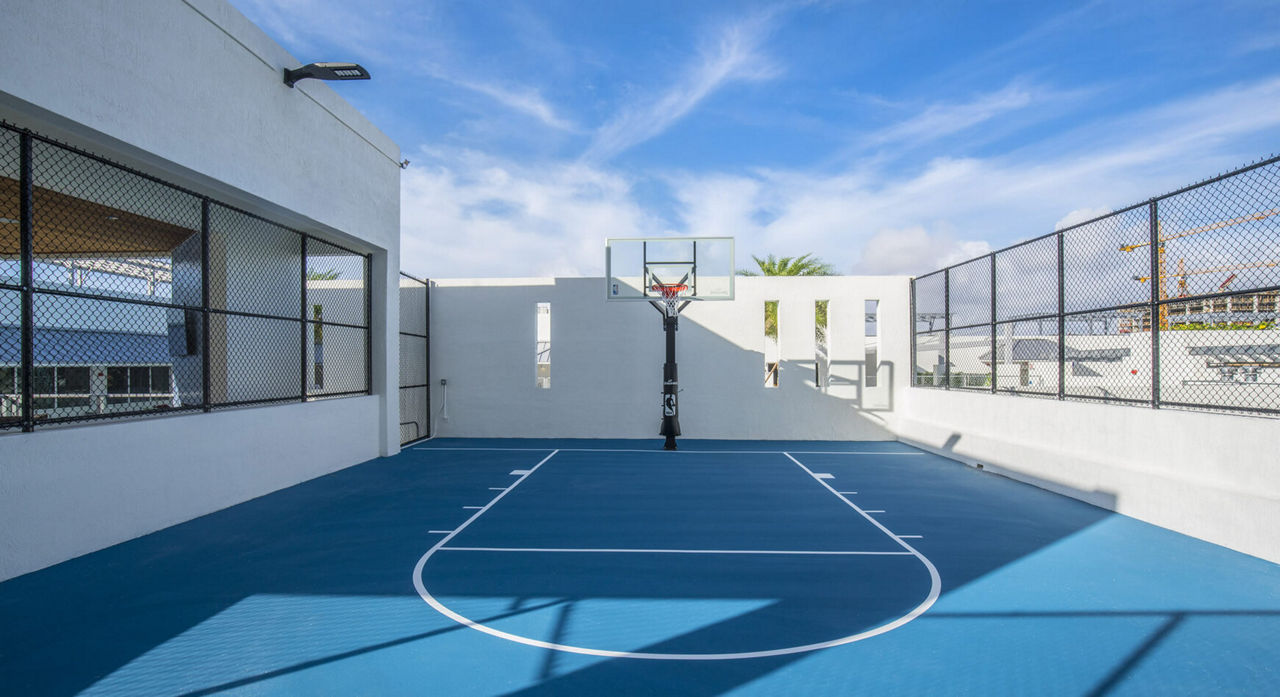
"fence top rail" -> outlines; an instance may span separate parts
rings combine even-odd
[[[401,270],[400,275],[422,284],[425,286],[429,284],[429,279],[425,279],[419,278]]]

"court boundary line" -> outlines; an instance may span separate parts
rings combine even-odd
[[[606,448],[511,448],[489,447],[412,447],[416,451],[482,451],[505,452],[546,452],[554,450],[558,452],[617,452],[640,453],[658,453],[679,455],[688,454],[756,454],[785,455],[789,452],[804,455],[878,455],[901,456],[923,456],[932,454],[925,452],[840,451],[761,450],[685,450],[669,451],[644,449]]]
[[[447,543],[562,450],[555,449],[449,534],[441,539],[420,557],[413,570],[413,584],[420,597],[438,612],[465,626],[493,636],[529,646],[572,653],[610,658],[626,658],[650,660],[677,660],[690,661],[733,660],[782,656],[809,652],[856,642],[889,632],[917,618],[931,607],[940,596],[941,582],[936,568],[926,557],[839,493],[825,481],[816,477],[810,469],[785,450],[780,453],[807,472],[812,478],[896,542],[925,566],[930,575],[931,587],[926,599],[906,614],[892,621],[846,637],[803,645],[746,652],[718,653],[652,653],[597,649],[559,644],[517,635],[481,624],[446,607],[428,591],[422,578],[422,573],[429,558],[444,548]],[[780,454],[769,450],[768,454]]]
[[[912,552],[902,551],[825,550],[723,550],[701,549],[657,549],[635,548],[515,548],[493,547],[441,547],[438,551],[513,553],[628,553],[651,554],[698,554],[713,555],[717,554],[730,555],[734,554],[751,555],[830,555],[871,556],[909,556]]]

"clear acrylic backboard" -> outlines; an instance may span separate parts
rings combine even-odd
[[[660,286],[677,284],[687,286],[678,293],[680,298],[690,300],[732,300],[734,296],[734,237],[657,237],[653,238],[612,238],[606,240],[606,299],[612,301],[661,301],[663,294]]]

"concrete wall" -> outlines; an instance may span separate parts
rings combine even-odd
[[[305,81],[292,89],[282,84],[283,68],[342,56],[291,57],[224,0],[157,0],[139,3],[85,0],[78,2],[7,2],[0,36],[0,118],[98,154],[250,212],[374,256],[371,284],[374,396],[70,428],[0,436],[0,580],[118,542],[398,449],[397,333],[399,247],[399,149],[323,82]]]
[[[1274,561],[1280,561],[1280,455],[1276,455],[1280,427],[1274,419],[1064,401],[1049,399],[918,388],[909,390],[896,428],[900,440],[973,464],[1152,523]]]
[[[0,436],[0,581],[224,508],[373,457],[379,446],[377,396],[225,411],[181,417],[168,417]]]
[[[908,279],[895,277],[745,278],[738,278],[735,301],[694,303],[681,315],[677,344],[680,384],[680,420],[684,437],[868,440],[893,439],[888,426],[901,399],[909,358]],[[444,280],[433,286],[431,300],[433,410],[440,436],[656,437],[660,417],[664,341],[660,314],[645,302],[606,302],[603,278],[546,279]],[[824,392],[815,386],[814,300],[829,300],[831,384]],[[879,299],[881,346],[877,387],[865,387],[864,299]],[[778,299],[781,371],[778,388],[765,388],[764,301]],[[535,381],[536,303],[551,303],[551,389],[538,388]],[[444,415],[440,379],[448,380]]]

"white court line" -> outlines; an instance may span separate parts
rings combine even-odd
[[[520,477],[526,476],[534,470],[512,470],[509,474],[513,476],[522,476]]]
[[[624,548],[511,548],[489,547],[443,547],[438,551],[537,553],[618,553],[731,555],[735,554],[750,555],[846,555],[869,556],[893,556],[912,555],[905,551],[852,551],[830,550],[718,550],[696,549],[646,549]]]
[[[829,479],[833,479],[836,477],[832,474],[828,473],[811,473],[815,478],[821,480]]]
[[[464,506],[461,508],[469,510],[479,510],[485,507],[481,506]]]
[[[936,601],[940,595],[941,583],[939,573],[930,560],[903,540],[904,537],[920,537],[896,535],[858,506],[848,499],[842,496],[825,481],[815,478],[818,483],[836,495],[840,500],[863,516],[867,520],[895,541],[906,550],[919,559],[926,568],[931,578],[930,592],[924,601],[908,613],[891,622],[863,633],[845,638],[829,645],[849,643],[890,631],[915,619],[929,609]],[[812,476],[815,473],[789,453],[784,453],[785,456]]]
[[[855,495],[859,492],[853,491],[838,491],[837,494],[844,495]]]
[[[929,454],[924,452],[843,451],[755,450],[684,450],[668,451],[656,449],[620,449],[598,448],[558,448],[556,452],[608,452],[677,454],[786,454],[787,452],[804,455],[880,455],[903,456],[921,456]],[[512,448],[490,447],[414,447],[413,450],[426,451],[477,451],[548,452],[553,448]]]
[[[899,535],[896,537],[901,538],[923,538],[923,535]]]
[[[455,531],[451,530],[429,530],[428,533],[431,534],[449,534]]]
[[[869,514],[876,513],[883,513],[886,511],[882,510],[876,510],[866,509],[863,511]]]
[[[509,487],[489,487],[489,490],[498,491],[504,491]]]
[[[852,643],[888,632],[914,619],[931,607],[940,594],[940,578],[936,569],[929,560],[846,499],[841,499],[905,549],[907,554],[914,556],[924,564],[931,577],[931,589],[926,600],[905,615],[878,627],[838,639],[805,645],[749,652],[693,654],[632,652],[589,648],[559,644],[516,635],[481,624],[463,616],[445,606],[428,591],[422,578],[424,566],[433,554],[445,548],[446,544],[560,451],[555,450],[531,469],[482,509],[472,516],[453,532],[439,541],[418,560],[413,572],[413,583],[420,597],[438,612],[463,625],[496,637],[531,646],[579,654],[615,658],[700,661],[757,658],[796,654]],[[811,471],[788,453],[783,454],[811,475]],[[816,480],[834,494],[834,489],[821,480]]]

